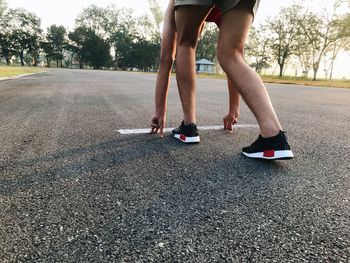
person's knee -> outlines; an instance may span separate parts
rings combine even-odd
[[[161,65],[172,65],[175,59],[174,55],[171,53],[174,53],[170,50],[162,50],[160,56],[160,61]]]
[[[195,48],[197,43],[197,32],[189,32],[185,31],[178,34],[178,46],[184,46],[188,47]]]
[[[244,46],[242,45],[238,45],[230,46],[219,42],[218,45],[217,50],[217,54],[218,60],[220,64],[223,68],[225,71],[225,68],[230,66],[233,63],[241,62],[243,58],[244,50]]]

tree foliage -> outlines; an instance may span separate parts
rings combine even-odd
[[[313,68],[313,79],[316,80],[321,61],[324,59],[326,52],[330,53],[330,47],[335,45],[338,50],[347,48],[343,45],[340,45],[349,33],[348,29],[350,25],[347,21],[348,14],[340,16],[339,12],[344,6],[344,0],[333,0],[333,8],[323,10],[323,13],[311,11],[300,5],[293,5],[286,8],[282,8],[278,16],[268,20],[264,27],[268,30],[264,33],[270,40],[270,54],[279,67],[279,75],[282,76],[288,61],[297,58],[306,77],[308,73]],[[332,55],[331,60],[334,61],[337,53],[332,51]],[[259,43],[260,47],[263,45],[263,41]]]
[[[84,44],[86,40],[87,34],[87,29],[84,27],[79,27],[74,30],[75,31],[69,32],[68,37],[70,41],[67,46],[67,47],[71,52],[77,56],[79,63],[80,69],[83,69],[83,67],[85,56],[83,53],[84,49]]]
[[[330,16],[326,13],[322,14],[318,14],[311,12],[306,12],[299,20],[299,24],[302,31],[302,35],[307,39],[304,41],[306,52],[310,56],[313,70],[313,80],[316,80],[321,61],[326,50],[333,44],[339,40],[343,38],[343,33],[342,24],[338,20],[335,14],[335,10],[340,6],[340,2],[336,1],[334,5],[332,14]]]
[[[83,44],[82,52],[83,58],[86,61],[90,62],[90,65],[95,69],[99,69],[103,67],[109,67],[111,64],[112,59],[110,55],[110,47],[108,43],[101,37],[94,32],[93,30],[89,29],[86,31],[86,35]]]
[[[7,2],[4,0],[0,0],[0,18],[2,19],[3,14],[7,8]]]
[[[47,29],[46,39],[47,40],[42,43],[42,46],[45,52],[47,60],[47,65],[50,66],[50,59],[54,59],[56,61],[56,65],[57,67],[61,66],[62,68],[62,63],[64,56],[64,52],[66,48],[67,44],[67,34],[66,30],[64,26],[52,25]]]
[[[150,16],[135,17],[132,10],[111,5],[104,7],[91,5],[81,11],[77,17],[74,29],[69,32],[62,26],[53,25],[48,28],[46,34],[42,33],[40,20],[37,16],[22,9],[8,9],[5,0],[0,0],[0,52],[1,58],[5,58],[8,64],[15,59],[23,64],[31,63],[36,66],[41,57],[45,57],[47,66],[51,66],[51,60],[55,60],[57,67],[62,66],[62,61],[66,60],[66,65],[72,65],[73,60],[79,61],[80,68],[88,67],[97,68],[110,68],[127,70],[136,68],[140,70],[157,70],[159,61],[160,41],[160,26],[163,19],[163,14],[158,0],[148,0],[150,11]],[[287,67],[292,66],[296,68],[302,67],[302,71],[307,75],[309,71],[313,70],[315,80],[321,63],[327,55],[327,76],[332,77],[334,62],[338,54],[343,50],[349,50],[350,29],[350,11],[343,12],[348,9],[348,0],[331,0],[335,3],[333,9],[324,10],[323,14],[311,12],[301,6],[294,5],[281,9],[277,17],[269,18],[264,25],[251,29],[246,47],[245,53],[255,70],[260,73],[271,64],[278,64],[280,77],[284,73]],[[199,40],[197,51],[197,58],[205,58],[216,62],[216,45],[219,31],[214,24],[207,24]]]
[[[107,32],[106,28],[107,28],[109,23],[107,15],[108,9],[109,8],[105,8],[97,6],[93,4],[83,9],[81,13],[78,16],[75,21],[76,27],[84,27],[89,29],[93,31],[98,35],[102,37],[107,37]]]
[[[300,33],[300,26],[298,22],[298,17],[299,11],[303,7],[296,5],[285,8],[283,8],[278,16],[272,19],[267,21],[267,27],[270,32],[271,54],[277,62],[280,69],[279,76],[282,77],[285,64],[288,58],[294,53],[296,48],[298,44],[296,40],[297,37]]]
[[[205,58],[211,61],[215,61],[216,54],[217,40],[219,31],[217,27],[217,26],[212,23],[207,23],[203,32],[199,40],[197,49],[196,53],[196,57],[199,59]]]
[[[158,31],[154,28],[154,23],[150,22],[150,19],[145,17],[134,19],[132,10],[124,8],[120,9],[113,5],[103,8],[92,5],[82,11],[76,20],[77,27],[84,27],[90,29],[103,39],[109,44],[114,55],[114,69],[121,68],[131,67],[131,63],[130,61],[139,51],[134,49],[139,47],[146,41],[153,43],[154,36],[158,35]],[[155,59],[151,60],[154,64]],[[136,67],[136,63],[132,66]]]
[[[22,66],[24,66],[24,54],[26,51],[33,55],[33,64],[36,65],[38,57],[39,49],[39,43],[41,36],[42,32],[41,27],[41,22],[39,18],[34,14],[27,11],[23,9],[6,9],[3,14],[3,17],[0,23],[0,32],[1,38],[0,43],[3,57],[4,55],[9,65],[10,57],[17,54],[20,58]]]
[[[164,20],[164,16],[158,0],[148,0],[148,1],[150,8],[152,14],[157,27],[158,27],[159,30],[160,25],[163,21]]]
[[[109,23],[107,25],[106,30],[108,33],[108,37],[107,41],[111,46],[113,50],[114,56],[114,69],[126,67],[126,60],[130,56],[131,48],[132,43],[135,41],[135,36],[137,31],[136,26],[135,19],[133,19],[132,11],[129,9],[118,9],[114,6],[111,6],[108,10],[107,15]]]
[[[82,27],[78,27],[72,32],[68,35],[71,42],[70,44],[72,52],[73,52],[77,55],[79,60],[80,68],[83,68],[83,63],[88,63],[95,69],[99,69],[103,67],[110,67],[112,59],[110,55],[110,47],[108,43],[91,28]]]
[[[271,44],[270,45],[271,40],[267,35],[265,31],[267,30],[263,29],[257,29],[253,27],[250,31],[249,33],[249,37],[248,42],[245,49],[247,56],[254,58],[255,61],[251,64],[255,69],[256,73],[261,73],[264,68],[269,68],[270,66],[268,62],[270,59],[270,52],[271,52],[270,48]]]

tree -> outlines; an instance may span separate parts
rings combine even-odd
[[[342,36],[345,37],[350,37],[350,13],[349,13],[345,15],[341,18],[340,18],[339,22],[341,26],[342,31],[341,32]]]
[[[159,55],[159,48],[158,44],[150,41],[143,38],[140,38],[135,42],[131,44],[131,50],[128,57],[126,57],[125,62],[127,67],[133,67],[137,68],[142,71],[147,71],[154,70],[157,68],[156,59]],[[147,52],[144,51],[147,50]]]
[[[2,50],[2,55],[6,57],[7,62],[9,65],[10,59],[13,55],[18,55],[21,61],[21,65],[24,66],[24,55],[26,51],[33,55],[33,64],[36,65],[37,63],[37,58],[34,54],[39,52],[39,48],[38,43],[42,33],[41,27],[41,22],[39,18],[34,14],[27,11],[23,9],[7,9],[3,14],[2,19],[0,23],[1,28],[0,31],[1,38],[0,43]]]
[[[266,33],[264,29],[257,29],[253,27],[249,32],[249,36],[245,50],[248,57],[252,57],[255,61],[251,64],[255,69],[256,72],[260,74],[261,74],[263,68],[269,68],[270,66],[268,62],[270,58],[269,51],[270,53],[269,45],[270,47],[270,41],[272,41],[268,38]]]
[[[132,12],[128,9],[114,9],[110,8],[108,13],[110,23],[107,29],[110,35],[108,39],[109,42],[113,47],[115,55],[115,68],[119,67],[120,68],[135,67],[142,70],[146,70],[157,67],[159,58],[160,36],[158,26],[147,16],[143,16],[136,19],[132,19]]]
[[[86,38],[83,43],[82,53],[83,55],[83,59],[84,59],[90,62],[91,66],[95,69],[99,69],[105,66],[105,67],[109,67],[111,64],[112,59],[110,55],[110,47],[108,43],[101,37],[97,35],[94,31],[91,30],[87,30],[86,33],[87,34]]]
[[[309,46],[310,46],[310,42],[309,40],[302,31],[296,36],[296,40],[298,44],[295,48],[294,52],[293,56],[294,55],[299,62],[300,67],[301,65],[303,77],[308,77],[309,73],[309,72],[312,68],[312,57]],[[303,23],[303,19],[304,19],[306,15],[303,10],[301,10],[300,19],[299,17],[299,22]]]
[[[13,54],[14,54],[14,50],[11,49],[12,43],[12,41],[9,35],[7,34],[0,33],[0,41],[1,53],[1,57],[4,57],[6,60],[7,65],[10,65],[10,60]]]
[[[82,11],[76,20],[76,24],[77,28],[84,28],[94,33],[102,40],[109,45],[114,55],[114,69],[118,68],[137,67],[143,70],[150,69],[156,67],[159,54],[160,39],[159,26],[161,15],[161,10],[156,0],[154,0],[151,9],[154,16],[154,21],[147,16],[143,16],[138,18],[133,18],[132,10],[124,8],[120,9],[113,5],[104,8],[92,5]],[[69,38],[72,40],[78,37],[73,35]],[[77,42],[73,40],[75,47],[77,47]],[[92,59],[90,56],[89,60],[91,64]]]
[[[88,29],[87,29],[83,27],[79,27],[74,30],[74,31],[69,33],[68,36],[71,42],[69,43],[68,44],[68,49],[74,53],[78,57],[80,69],[83,69],[84,58],[85,56],[83,53],[83,51],[85,40],[88,36]]]
[[[57,67],[61,66],[62,68],[62,61],[64,57],[64,50],[66,46],[67,43],[66,36],[67,35],[66,30],[64,26],[51,25],[47,30],[46,41],[42,46],[45,52],[47,57],[55,59]],[[48,66],[50,65],[49,63]]]
[[[114,69],[121,68],[125,67],[127,63],[126,58],[130,57],[131,47],[134,42],[136,38],[136,24],[135,20],[132,15],[132,11],[129,9],[118,9],[114,6],[110,6],[107,13],[108,21],[109,21],[107,25],[106,30],[108,33],[108,43],[112,46],[114,53]]]
[[[93,29],[82,27],[77,27],[74,31],[69,33],[68,36],[71,41],[69,45],[71,51],[73,51],[78,57],[81,70],[83,67],[83,63],[88,63],[95,69],[99,69],[103,67],[110,67],[112,59],[110,55],[110,46],[102,37],[97,35]]]
[[[32,66],[36,67],[38,65],[38,61],[40,56],[40,44],[42,36],[31,36],[31,38],[30,43],[31,43],[28,47],[28,52],[30,53],[32,60]]]
[[[162,9],[160,5],[159,0],[148,0],[151,12],[153,16],[155,32],[154,39],[160,46],[161,36],[161,32],[160,30],[161,24],[164,20],[164,15]]]
[[[14,52],[12,49],[12,40],[11,33],[12,35],[12,30],[8,25],[8,21],[10,20],[9,16],[3,14],[0,21],[0,43],[1,57],[5,57],[6,61],[6,62],[9,66],[10,62],[10,59],[12,56]]]
[[[106,8],[102,8],[95,5],[92,5],[86,8],[81,12],[76,20],[76,27],[84,27],[94,31],[99,36],[109,43],[113,50],[114,54],[114,68],[123,67],[126,65],[125,59],[130,56],[131,46],[136,37],[136,26],[135,20],[132,15],[132,10],[124,8],[120,9],[113,5],[107,6]]]
[[[150,53],[146,54],[143,50],[143,56],[148,57],[149,64],[147,68],[158,68],[159,63],[160,45],[160,37],[159,30],[154,22],[147,16],[142,16],[136,20],[136,30],[134,34],[134,38],[133,43],[141,43],[141,46],[145,46],[145,48],[149,48]],[[140,67],[144,70],[147,69],[144,67]],[[150,57],[149,54],[154,54]],[[132,45],[133,47],[136,45]]]
[[[40,44],[41,49],[43,50],[45,54],[46,64],[47,67],[50,67],[51,63],[51,59],[53,55],[54,51],[53,46],[48,41],[44,40],[45,41],[41,41]]]
[[[341,38],[337,40],[334,43],[327,47],[326,51],[325,49],[325,54],[331,54],[329,58],[330,61],[329,66],[327,70],[327,75],[329,75],[329,79],[332,80],[333,77],[334,63],[338,55],[341,50],[347,50],[347,49],[350,45],[350,38]]]
[[[128,63],[127,60],[130,56],[131,51],[134,38],[133,37],[126,29],[121,29],[121,30],[113,32],[110,38],[109,39],[109,44],[110,42],[112,46],[113,44],[114,56],[114,69],[121,68],[125,68]]]
[[[302,32],[308,40],[308,45],[309,53],[311,57],[313,72],[313,80],[317,80],[317,75],[320,65],[322,59],[326,50],[333,44],[338,40],[342,38],[342,34],[343,30],[340,23],[338,21],[335,10],[339,7],[339,3],[337,0],[334,5],[332,14],[330,15],[324,14],[322,15],[309,12],[301,19],[300,18],[299,22]]]
[[[96,6],[97,5],[92,4],[86,8],[84,8],[80,14],[78,16],[75,21],[76,27],[84,27],[93,31],[98,35],[105,39],[108,37],[106,28],[107,28],[109,22],[108,19],[107,14],[109,7],[105,8]]]
[[[160,26],[164,19],[164,16],[158,0],[148,0],[148,1],[152,15],[153,15],[153,17],[158,29],[160,29]]]
[[[217,41],[219,30],[218,30],[216,25],[212,24],[206,24],[206,27],[203,32],[199,40],[198,45],[196,52],[196,56],[199,60],[199,58],[203,58],[207,59],[213,62],[216,56],[216,51]]]
[[[38,43],[41,37],[42,32],[41,27],[41,21],[35,14],[27,12],[23,9],[11,9],[11,19],[10,21],[12,29],[12,36],[14,44],[14,48],[19,56],[20,57],[21,65],[24,66],[24,55],[27,50],[33,55],[33,64],[36,65],[39,51],[39,47]]]
[[[267,27],[271,33],[271,50],[272,56],[276,59],[280,69],[279,76],[282,77],[284,68],[286,61],[293,53],[295,49],[298,44],[296,40],[297,35],[300,33],[300,26],[298,22],[298,15],[302,7],[297,5],[294,5],[286,8],[282,8],[278,16],[271,20],[267,20]]]
[[[4,13],[7,8],[7,2],[4,0],[0,0],[0,16],[1,20]]]

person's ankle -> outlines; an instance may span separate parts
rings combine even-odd
[[[282,129],[281,125],[278,124],[280,123],[276,123],[271,121],[266,121],[262,122],[259,122],[260,129],[260,133],[263,138],[270,138],[275,136],[279,134]]]
[[[276,129],[265,131],[263,131],[265,132],[261,131],[261,136],[264,138],[269,138],[277,136],[280,132],[281,130],[279,129],[275,130]]]
[[[190,118],[188,119],[184,119],[184,125],[186,125],[186,126],[192,123],[196,124],[196,119]]]

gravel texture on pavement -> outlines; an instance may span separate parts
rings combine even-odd
[[[286,131],[296,158],[290,161],[263,161],[246,159],[240,152],[241,148],[253,142],[259,133],[258,128],[236,129],[231,133],[220,130],[201,132],[201,143],[197,145],[184,145],[167,134],[163,140],[155,135],[120,135],[115,130],[149,127],[153,112],[155,75],[137,73],[71,70],[50,70],[46,73],[0,82],[0,262],[238,262],[350,262],[350,90],[283,85],[267,85],[270,95],[278,115]],[[197,79],[197,104],[198,124],[202,126],[219,125],[228,109],[227,83],[223,80]],[[180,103],[173,77],[168,105],[168,127],[178,126],[182,119]],[[243,102],[239,124],[257,124],[254,118]]]

